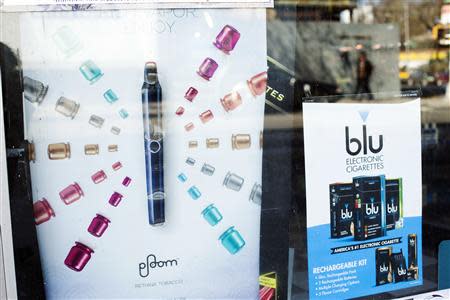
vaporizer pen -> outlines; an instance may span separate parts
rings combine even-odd
[[[144,77],[144,82],[142,88],[142,97],[143,115],[144,135],[146,170],[146,179],[149,219],[150,225],[159,225],[165,223],[164,201],[165,197],[164,190],[163,150],[162,109],[162,91],[158,79],[156,62],[148,62],[145,64]]]

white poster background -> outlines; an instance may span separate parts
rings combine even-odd
[[[254,99],[247,88],[246,80],[258,73],[267,70],[265,9],[240,10],[200,10],[64,12],[49,14],[35,13],[23,14],[21,19],[22,61],[25,75],[49,84],[49,92],[42,104],[38,106],[25,101],[27,137],[36,144],[36,162],[31,167],[34,201],[46,197],[54,208],[56,217],[38,227],[38,238],[48,299],[79,298],[210,298],[254,299],[258,295],[260,207],[248,200],[253,184],[261,182],[262,154],[257,141],[247,150],[231,151],[231,133],[249,133],[255,142],[263,127],[264,95]],[[165,102],[165,153],[166,223],[162,228],[148,225],[141,99],[141,91],[145,61],[156,61]],[[69,26],[83,43],[83,50],[67,59],[53,43],[52,34],[61,26]],[[76,240],[94,247],[95,254],[81,273],[73,272],[62,263]],[[241,38],[231,55],[225,55],[211,44],[215,37],[226,23],[241,31]],[[245,247],[235,255],[228,253],[217,238],[230,226],[235,226],[246,241]],[[151,269],[148,278],[140,278],[138,265],[151,253],[159,260],[177,259],[179,266]],[[76,180],[85,191],[85,197],[67,207],[60,199],[57,192]],[[50,161],[46,152],[48,143],[71,142],[72,154],[70,160]],[[81,103],[80,110],[73,120],[55,112],[55,102],[61,95]],[[104,71],[104,76],[91,86],[82,76],[77,67],[90,58]],[[87,227],[97,212],[111,218],[111,225],[100,239],[87,233]],[[243,106],[227,114],[218,101],[233,89],[241,90]],[[220,66],[209,83],[198,76],[196,71],[205,57],[213,57]],[[213,202],[225,218],[213,228],[201,217],[201,210]],[[246,180],[240,192],[227,189],[221,184],[228,170],[241,176]],[[100,168],[108,174],[107,180],[95,186],[89,177]],[[108,199],[114,190],[124,194],[124,198],[118,207],[109,206]],[[87,124],[91,113],[105,118],[105,124],[99,129]],[[101,95],[111,87],[119,96],[119,101],[111,105]],[[192,103],[184,99],[184,94],[190,85],[196,87],[200,93]],[[85,156],[84,144],[100,144],[100,155]],[[205,125],[200,122],[198,115],[210,108],[216,117]],[[221,143],[219,149],[205,149],[205,138],[218,137]],[[186,192],[194,184],[203,193],[199,200],[193,201]],[[199,171],[205,161],[216,168],[213,176],[206,176]],[[111,164],[120,160],[125,167],[116,172],[112,171]],[[187,134],[183,126],[192,120],[197,128]],[[107,151],[108,144],[119,144],[119,153],[111,153]],[[127,189],[120,184],[126,175],[134,180]],[[117,114],[122,107],[131,115],[125,121]],[[176,177],[182,171],[189,177],[187,183],[181,183]],[[122,131],[118,137],[110,133],[111,126],[119,126]],[[180,104],[187,110],[181,118],[174,113]],[[188,140],[198,140],[198,149],[188,149]],[[197,160],[194,167],[184,163],[188,156]]]
[[[303,103],[303,109],[305,152],[307,213],[307,228],[314,226],[330,223],[329,202],[329,184],[340,182],[351,182],[354,176],[373,176],[385,174],[387,178],[403,178],[403,198],[408,202],[404,204],[404,217],[421,216],[422,209],[421,200],[421,142],[420,119],[420,99],[398,104],[340,104],[318,103]],[[346,151],[345,126],[350,126],[349,136],[362,140],[362,124],[367,125],[367,136],[373,135],[374,143],[378,146],[378,135],[382,134],[384,145],[380,154],[384,154],[384,169],[353,173],[346,172],[347,159],[352,157]],[[368,113],[366,123],[360,114]],[[411,203],[410,199],[418,199],[417,203]]]

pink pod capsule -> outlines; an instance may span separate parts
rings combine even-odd
[[[95,252],[89,247],[79,242],[75,242],[75,246],[72,247],[69,252],[64,262],[65,265],[71,269],[77,272],[78,272],[82,271],[88,262],[91,258],[91,254]]]
[[[97,237],[101,237],[108,227],[109,222],[111,221],[109,219],[99,214],[96,214],[96,217],[94,217],[90,224],[88,228],[88,232],[92,234],[93,236]]]
[[[84,194],[81,188],[78,183],[74,182],[74,183],[66,187],[66,188],[59,192],[60,197],[63,202],[67,205],[68,205],[80,199]]]
[[[186,124],[184,127],[187,132],[192,131],[190,130],[194,129],[195,126],[194,125],[191,121],[190,123]]]
[[[184,113],[185,109],[181,106],[179,106],[176,111],[175,114],[179,116],[180,116]]]
[[[204,112],[199,115],[199,117],[202,122],[202,123],[206,123],[213,119],[214,117],[214,116],[211,110],[208,110]]]
[[[226,95],[220,100],[221,104],[225,110],[227,112],[231,111],[235,109],[242,104],[242,99],[239,93],[235,91]]]
[[[114,192],[110,197],[109,201],[108,201],[112,206],[117,207],[121,201],[123,197],[123,195],[117,192]]]
[[[205,59],[200,66],[198,72],[197,70],[197,74],[206,80],[210,80],[214,74],[218,67],[218,66],[217,62],[213,60],[214,59],[208,57],[208,58]]]
[[[99,170],[91,176],[92,181],[96,184],[100,183],[106,179],[107,178],[106,174],[103,170]]]
[[[55,214],[52,208],[46,198],[42,198],[42,200],[40,200],[36,201],[33,205],[33,210],[35,222],[36,225],[42,224],[42,223],[46,222],[52,218],[50,217],[55,217]]]
[[[254,97],[264,94],[266,91],[267,82],[268,78],[267,72],[262,72],[260,73],[255,75],[247,81],[247,84],[251,92]]]
[[[189,88],[186,92],[184,98],[189,101],[192,102],[197,95],[198,94],[198,90],[197,89],[193,87],[189,87]]]
[[[233,27],[229,25],[226,25],[217,36],[214,42],[213,43],[216,48],[222,51],[226,54],[230,54],[230,50],[231,52],[235,47],[240,38],[240,34],[238,30],[237,30]]]
[[[127,176],[123,179],[122,184],[123,185],[127,187],[130,185],[131,181],[132,181],[130,177]]]
[[[120,170],[118,169],[122,168],[122,165],[120,161],[117,162],[116,162],[112,165],[112,169],[115,171]]]

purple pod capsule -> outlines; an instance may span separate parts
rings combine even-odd
[[[216,48],[220,50],[226,54],[230,54],[230,53],[235,47],[240,38],[240,34],[238,30],[237,30],[233,27],[229,25],[225,25],[221,31],[217,36],[214,42],[213,43]]]
[[[131,178],[127,176],[127,177],[124,178],[122,182],[122,186],[123,185],[127,187],[129,186],[131,182]]]
[[[99,172],[94,173],[91,177],[92,181],[96,184],[97,184],[103,181],[107,178],[106,173],[102,170],[97,171]]]
[[[197,95],[198,94],[198,90],[193,87],[189,87],[189,88],[186,92],[184,98],[189,101],[192,102]]]
[[[74,183],[66,187],[66,188],[59,192],[60,197],[63,202],[67,205],[68,205],[80,199],[84,194],[81,188],[78,183],[74,182]]]
[[[214,74],[218,67],[218,66],[217,62],[213,60],[214,59],[208,57],[208,58],[205,59],[200,66],[198,72],[197,70],[197,74],[206,80],[210,80]]]
[[[79,242],[75,242],[75,246],[72,247],[69,252],[64,262],[65,265],[71,269],[77,272],[78,272],[82,271],[92,256],[90,255],[95,252],[89,247]]]
[[[123,195],[117,192],[114,192],[111,196],[108,202],[110,202],[108,203],[112,205],[112,206],[117,207],[121,201],[123,197]]]
[[[111,221],[109,219],[99,214],[97,214],[93,219],[90,224],[88,228],[88,232],[92,234],[93,236],[97,237],[101,237],[108,227],[109,222]]]

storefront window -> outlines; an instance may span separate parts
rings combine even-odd
[[[450,2],[446,0],[329,0],[177,1],[70,1],[46,0],[35,2],[5,0],[0,6],[2,112],[0,139],[1,197],[1,289],[8,298],[53,299],[323,299],[423,297],[418,295],[429,292],[449,297],[450,279],[450,232],[448,227],[450,110],[449,85]]]

